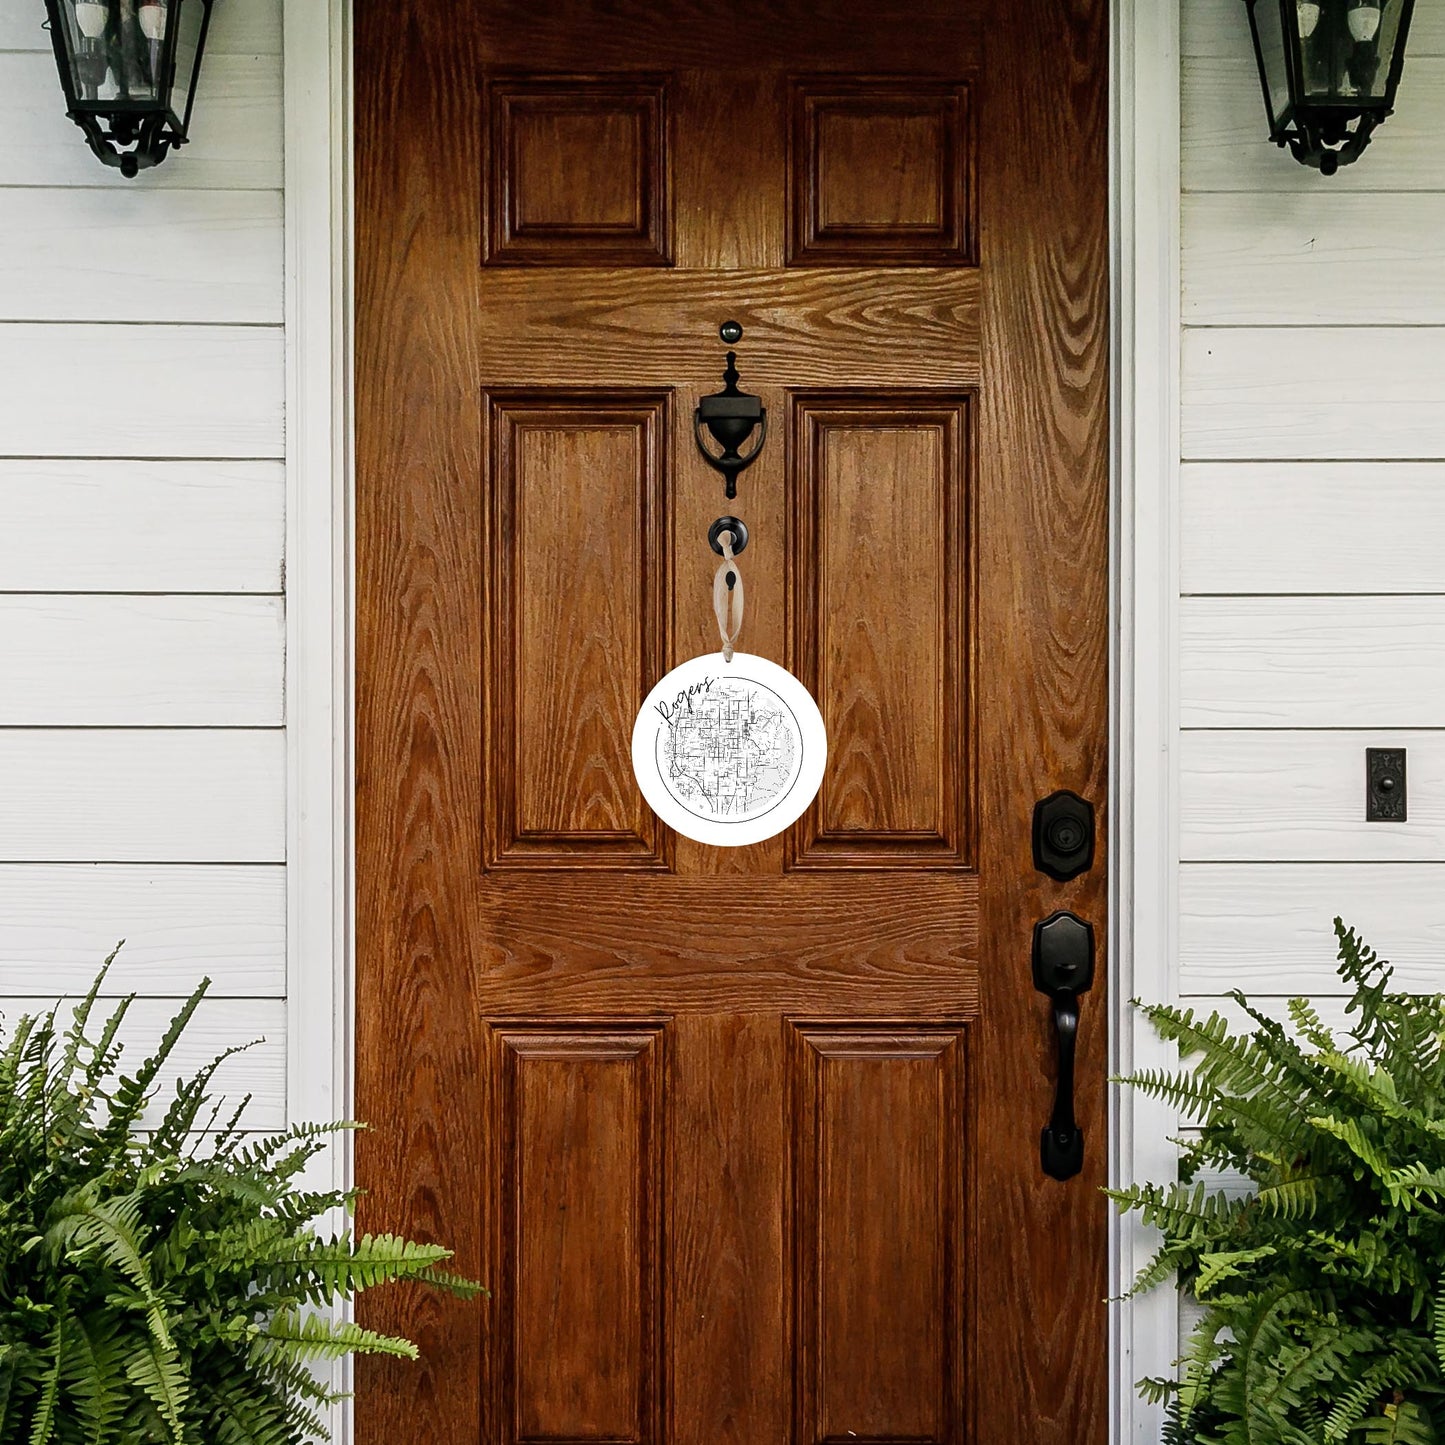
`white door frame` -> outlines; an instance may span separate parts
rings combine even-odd
[[[352,1099],[352,400],[351,0],[283,0],[287,355],[286,704],[288,749],[287,1076],[291,1119],[349,1118]],[[1112,1066],[1120,1071],[1168,1060],[1128,1003],[1132,997],[1169,998],[1177,943],[1176,733],[1179,306],[1179,5],[1176,0],[1111,0],[1112,589],[1109,987]],[[1177,1350],[1177,1309],[1169,1290],[1112,1308],[1110,1317],[1111,1433],[1115,1445],[1157,1445],[1160,1416],[1138,1403],[1132,1383],[1143,1374],[1167,1371]],[[1151,1103],[1115,1089],[1110,1106],[1110,1178],[1161,1178],[1173,1169],[1173,1119]],[[1129,1219],[1111,1229],[1111,1284],[1117,1294],[1151,1247],[1148,1236]],[[325,1160],[332,1184],[350,1183],[350,1151],[342,1147]],[[349,1411],[337,1416],[338,1441],[350,1440]]]

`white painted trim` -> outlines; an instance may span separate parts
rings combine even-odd
[[[1111,1067],[1116,1072],[1167,1064],[1170,1057],[1130,1005],[1133,996],[1162,1001],[1172,996],[1177,940],[1177,768],[1173,748],[1177,725],[1179,413],[1179,151],[1180,117],[1179,5],[1172,0],[1112,0],[1111,228],[1114,479],[1112,532],[1113,570],[1110,1011]],[[1167,1374],[1177,1353],[1178,1317],[1173,1291],[1161,1289],[1141,1299],[1112,1304],[1110,1329],[1111,1435],[1117,1445],[1158,1445],[1162,1414],[1139,1401],[1133,1383],[1145,1374]],[[1110,1099],[1110,1181],[1170,1178],[1176,1162],[1168,1138],[1177,1122],[1159,1106],[1117,1086]],[[1121,1294],[1152,1249],[1152,1240],[1132,1215],[1111,1225],[1111,1294]]]
[[[350,1118],[352,1098],[352,774],[350,509],[351,139],[349,0],[284,0],[286,340],[287,867],[287,1069],[289,1117],[295,1122]],[[318,1187],[346,1188],[353,1177],[349,1138],[344,1137],[319,1160]],[[332,1411],[332,1439],[344,1445],[352,1438],[349,1402]],[[338,1389],[349,1389],[349,1371],[341,1366],[332,1380]]]

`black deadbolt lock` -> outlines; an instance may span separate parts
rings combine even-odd
[[[1059,882],[1069,881],[1093,866],[1095,847],[1094,809],[1090,803],[1071,791],[1060,790],[1039,801],[1035,806],[1033,822],[1033,855],[1035,868]]]

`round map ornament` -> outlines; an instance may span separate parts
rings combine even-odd
[[[783,831],[805,811],[820,787],[827,758],[826,729],[815,701],[800,681],[773,661],[736,651],[728,660],[721,652],[692,658],[667,673],[648,695],[635,721],[632,742],[633,768],[646,801],[663,822],[690,839],[718,846],[742,846],[768,839]]]

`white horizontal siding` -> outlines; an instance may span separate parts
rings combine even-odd
[[[1338,913],[1399,964],[1403,984],[1445,988],[1445,645],[1445,153],[1445,5],[1418,6],[1396,108],[1357,163],[1326,179],[1269,143],[1244,6],[1236,0],[1183,0],[1182,17],[1181,382],[1180,610],[1178,667],[1180,852],[1177,989],[1204,1002],[1235,987],[1257,995],[1338,993],[1331,920]],[[1388,745],[1408,751],[1408,822],[1366,822],[1366,748]]]
[[[1436,284],[1445,266],[1445,194],[1339,194],[1320,191],[1287,195],[1200,194],[1183,197],[1182,312],[1186,325],[1306,325],[1325,317],[1333,324],[1445,324],[1445,289]]]
[[[283,455],[284,337],[280,328],[256,327],[0,323],[0,438],[6,455],[51,457],[278,458]]]
[[[284,468],[277,462],[0,460],[0,592],[280,593],[284,540]]]
[[[279,191],[114,190],[78,188],[11,189],[0,212],[0,320],[256,323],[281,323],[282,197]],[[184,166],[189,153],[183,152],[173,162]]]
[[[1445,58],[1409,55],[1394,115],[1378,129],[1365,156],[1328,179],[1294,161],[1288,152],[1270,144],[1258,73],[1251,53],[1235,51],[1229,58],[1188,56],[1183,62],[1181,159],[1183,191],[1265,192],[1284,197],[1327,189],[1330,193],[1440,190],[1445,162],[1439,144],[1440,108],[1445,91]]]
[[[1282,728],[1353,727],[1434,727],[1445,723],[1445,597],[1211,597],[1186,599],[1181,607],[1180,708],[1184,727]]]
[[[1179,746],[1181,854],[1184,861],[1445,862],[1445,731],[1185,731]],[[1405,747],[1407,751],[1409,819],[1403,823],[1365,823],[1367,746]],[[1322,876],[1319,907],[1327,920],[1333,914]]]
[[[271,863],[285,860],[285,739],[281,729],[0,729],[0,862],[80,862]]]
[[[1275,593],[1445,593],[1445,462],[1186,463],[1181,473],[1181,591],[1186,594]]]
[[[1209,995],[1240,987],[1249,993],[1326,995],[1339,992],[1331,910],[1380,946],[1395,966],[1398,986],[1432,991],[1445,987],[1445,864],[1234,865],[1185,865],[1180,877],[1179,988],[1184,995]]]
[[[209,973],[215,988],[181,1047],[190,1069],[223,1048],[264,1034],[267,1042],[227,1066],[229,1088],[257,1093],[251,1128],[277,1128],[286,1117],[286,869],[284,686],[285,383],[281,0],[225,0],[216,6],[189,145],[132,181],[97,162],[66,115],[38,0],[0,4],[0,335],[0,999],[82,992],[114,942],[127,939],[107,989],[142,994],[129,1034],[142,1049],[155,1039],[178,998]]]
[[[0,864],[0,973],[10,994],[76,994],[87,990],[99,963],[121,939],[125,943],[107,978],[110,992],[183,998],[207,975],[221,997],[281,998],[285,993],[285,869],[279,865]]]
[[[245,1045],[253,1046],[224,1064],[213,1080],[212,1099],[227,1098],[234,1108],[249,1093],[253,1098],[240,1123],[248,1129],[267,1132],[279,1131],[286,1123],[285,1003],[279,1000],[239,1000],[213,996],[203,1000],[158,1080],[158,1095],[146,1117],[150,1123],[158,1122],[174,1093],[175,1080],[194,1074],[226,1050]],[[165,999],[139,999],[131,1006],[118,1036],[124,1050],[120,1071],[130,1074],[150,1055],[176,1011],[176,1002]],[[0,1015],[6,1031],[20,1016],[43,1013],[56,1004],[57,998],[0,997]],[[91,1019],[92,1037],[110,1012],[100,1003]],[[73,1005],[62,1010],[61,1022],[68,1026]]]
[[[6,687],[0,694],[0,726],[279,726],[281,722],[284,651],[284,611],[279,598],[90,596],[48,595],[44,596],[0,596],[0,655],[5,656]]]
[[[1438,329],[1310,325],[1287,328],[1192,328],[1185,330],[1182,348],[1182,444],[1184,459],[1445,459],[1445,349]],[[1328,308],[1321,307],[1313,315],[1328,319]]]
[[[173,156],[134,179],[125,179],[116,168],[104,166],[88,151],[79,128],[67,118],[53,54],[41,51],[0,53],[0,133],[10,139],[0,156],[0,186],[74,186],[143,191],[159,189],[276,190],[282,186],[281,54],[236,53],[206,57],[194,112],[190,142]]]

